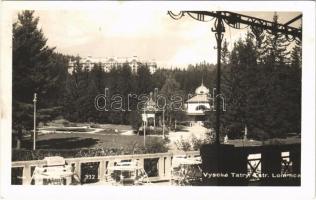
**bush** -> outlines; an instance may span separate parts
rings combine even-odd
[[[182,136],[181,135],[180,140],[176,141],[175,143],[178,150],[186,151],[190,151],[191,149],[191,144],[189,140],[184,140]]]
[[[162,140],[164,140],[166,144],[170,143],[170,140],[168,136],[164,136],[166,137]]]
[[[193,135],[191,139],[192,150],[196,151],[200,149],[200,147],[204,144],[212,143],[211,138],[201,139],[200,139]]]
[[[206,121],[204,123],[203,121],[203,126],[208,129],[215,127],[213,126],[215,125],[210,122]]]
[[[45,157],[54,156],[61,156],[65,158],[87,157],[102,156],[119,155],[130,154],[132,153],[132,149],[115,148],[95,148],[91,149],[85,148],[81,148],[83,149],[67,149],[62,150],[48,149],[41,149],[33,151],[31,150],[18,150],[14,149],[12,152],[12,161],[33,160],[41,160],[45,158]]]
[[[146,146],[144,148],[144,153],[157,153],[166,152],[168,151],[167,142],[166,140],[150,139],[146,144]]]
[[[193,135],[192,136],[190,139],[184,140],[183,137],[180,137],[180,140],[176,141],[175,143],[177,147],[178,150],[187,151],[191,151],[191,150],[195,151],[199,150],[202,145],[204,144],[208,144],[213,142],[214,141],[210,138],[211,137],[202,139],[195,137],[197,136]]]
[[[34,151],[30,150],[19,149],[21,150],[13,149],[12,152],[12,161],[35,160],[41,160],[46,157],[53,156],[61,156],[65,158],[87,157],[104,156],[127,155],[137,154],[152,153],[161,153],[169,151],[168,150],[167,144],[169,139],[161,140],[157,138],[149,139],[148,137],[148,141],[146,141],[146,147],[137,145],[137,143],[132,144],[127,147],[109,148],[105,147],[93,148],[69,149],[62,149],[58,150],[54,149],[39,149]]]

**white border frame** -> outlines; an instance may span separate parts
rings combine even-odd
[[[85,9],[98,9],[113,5],[120,5],[122,2],[20,2],[2,2],[0,16],[0,42],[1,46],[0,57],[1,68],[0,69],[0,80],[1,84],[0,89],[1,121],[0,128],[1,136],[0,185],[0,197],[6,199],[44,199],[70,198],[81,199],[103,198],[124,199],[176,199],[180,198],[189,199],[213,198],[218,199],[230,199],[234,198],[247,199],[265,199],[269,198],[304,199],[312,199],[315,195],[315,98],[315,2],[311,1],[249,1],[191,2],[187,1],[181,2],[123,2],[126,4],[130,4],[132,9],[136,10],[154,6],[160,9],[171,10],[175,11],[187,9],[194,10],[218,10],[245,11],[296,11],[303,12],[303,60],[302,105],[302,170],[301,187],[184,187],[123,187],[88,186],[66,187],[53,186],[49,187],[31,186],[11,186],[10,174],[11,168],[11,106],[12,66],[11,61],[12,55],[11,51],[12,31],[11,12],[16,9],[74,9],[78,10]]]

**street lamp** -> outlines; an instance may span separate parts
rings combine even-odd
[[[36,109],[37,95],[38,94],[34,93],[34,100],[33,98],[34,106],[34,123],[33,138],[33,150],[37,149],[36,148]]]

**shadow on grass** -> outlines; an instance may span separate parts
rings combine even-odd
[[[71,137],[69,138],[62,138],[43,140],[37,141],[36,144],[37,149],[67,149],[86,148],[91,147],[98,143],[99,140],[98,139],[90,138],[83,138],[75,137]],[[31,140],[27,140],[22,143],[22,147],[27,149],[31,149],[33,146],[33,141]]]

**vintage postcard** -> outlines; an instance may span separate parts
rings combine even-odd
[[[241,198],[252,198],[261,193],[258,198],[267,199],[280,192],[288,198],[312,198],[315,184],[315,130],[314,126],[315,76],[315,21],[314,2],[123,2],[26,2],[3,2],[1,9],[1,114],[1,162],[2,189],[1,195],[4,199],[19,198],[44,198],[43,194],[55,194],[47,198],[97,198],[104,193],[116,198],[178,198],[209,198],[210,194],[225,198],[236,198],[235,190],[254,191],[251,195],[239,194]],[[270,190],[264,192],[261,188]]]

